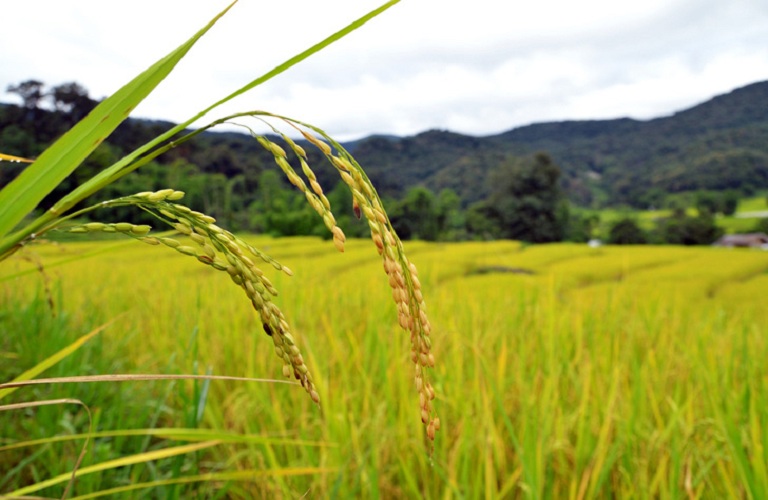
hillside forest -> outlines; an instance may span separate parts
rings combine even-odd
[[[675,114],[647,121],[624,119],[532,124],[493,136],[473,137],[435,129],[412,137],[374,136],[344,144],[364,167],[387,204],[394,228],[402,238],[440,241],[512,239],[533,243],[563,241],[583,242],[597,238],[620,244],[664,243],[693,245],[713,243],[724,231],[717,219],[734,213],[741,198],[763,195],[768,185],[768,82],[760,82],[736,90]],[[180,145],[98,194],[104,199],[169,187],[186,192],[186,204],[218,219],[223,226],[239,231],[277,236],[326,235],[322,221],[274,166],[272,158],[250,135],[233,132],[205,132],[192,141]],[[98,103],[81,84],[70,82],[51,87],[35,79],[7,86],[6,91],[21,100],[21,105],[0,104],[0,153],[33,158],[90,111]],[[86,179],[172,126],[169,122],[129,119],[44,201],[44,208]],[[317,152],[310,159],[332,205],[336,207],[340,225],[348,236],[364,236],[368,226],[355,218],[350,195]],[[138,223],[151,222],[141,213],[117,208],[110,216],[115,220]],[[1,163],[0,187],[6,185],[24,168],[23,164]],[[635,210],[663,210],[650,226],[637,220]],[[768,219],[761,219],[750,230],[768,232]],[[617,210],[623,215],[604,221],[605,209]]]

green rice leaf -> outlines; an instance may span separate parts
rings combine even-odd
[[[77,350],[89,340],[109,326],[115,320],[113,320],[96,328],[90,332],[82,336],[68,346],[42,361],[33,367],[13,379],[10,383],[15,383],[27,381],[33,379],[40,374]],[[12,387],[10,388],[0,389],[0,400],[17,390],[19,387]]]
[[[102,431],[89,433],[61,435],[26,441],[22,441],[0,446],[0,453],[15,449],[26,448],[60,442],[65,442],[83,439],[92,439],[108,437],[125,437],[152,436],[160,439],[193,442],[216,440],[229,443],[268,444],[276,446],[287,446],[321,448],[338,447],[337,443],[247,434],[211,429],[183,428],[145,428],[143,429],[122,429]]]
[[[234,3],[233,3],[187,41],[154,64],[101,103],[87,116],[42,153],[38,159],[10,183],[0,191],[0,235],[6,235],[56,187],[81,164],[83,160],[123,122],[134,108],[169,74],[190,49]]]
[[[96,472],[113,469],[120,467],[153,461],[193,452],[199,450],[209,448],[219,444],[219,441],[208,441],[206,442],[179,446],[127,456],[86,467],[82,467],[75,472],[75,477],[79,477]],[[69,481],[73,474],[68,472],[54,477],[50,479],[33,484],[5,494],[10,497],[16,497],[25,495],[36,492],[49,487]]]
[[[21,163],[32,163],[34,160],[16,156],[0,153],[0,161],[5,161]]]
[[[118,487],[74,497],[70,500],[82,500],[103,497],[136,490],[178,484],[186,484],[198,482],[206,482],[215,483],[227,481],[254,481],[266,476],[291,476],[324,474],[336,472],[338,468],[320,467],[295,467],[286,468],[259,470],[245,470],[213,473],[140,483]]]
[[[282,73],[333,43],[361,27],[366,23],[401,1],[399,0],[390,0],[312,46],[296,55],[211,105],[142,146],[108,168],[103,170],[60,200],[55,206],[66,209],[134,170],[145,163],[144,158],[138,159],[142,155],[152,151],[151,157],[156,156],[154,149],[169,139],[209,113],[209,112]],[[189,134],[196,135],[200,131]],[[0,245],[0,254],[3,249]]]

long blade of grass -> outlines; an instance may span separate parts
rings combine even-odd
[[[33,379],[38,375],[59,362],[77,350],[89,340],[109,326],[115,320],[113,319],[80,337],[72,343],[16,377],[8,384],[0,385],[0,401],[4,398],[18,389],[19,385],[12,386],[9,384],[18,384]]]
[[[81,164],[83,160],[125,120],[133,109],[168,75],[191,48],[238,0],[234,1],[204,27],[183,44],[155,63],[97,106],[93,111],[42,153],[36,161],[0,191],[0,235],[6,235],[58,185]],[[8,250],[0,243],[0,255]]]
[[[32,163],[34,160],[16,156],[0,153],[0,161],[18,162],[27,163]]]
[[[222,380],[248,382],[263,382],[285,384],[299,386],[298,382],[287,380],[254,378],[227,376],[205,375],[194,375],[174,374],[168,375],[146,374],[110,374],[106,375],[72,376],[30,380],[0,384],[0,389],[15,388],[34,385],[73,383],[110,382],[141,381],[168,380]]]
[[[30,233],[44,227],[59,215],[84,199],[139,167],[145,162],[137,161],[145,154],[162,144],[217,107],[225,103],[282,73],[336,41],[342,38],[399,2],[401,0],[391,0],[378,8],[373,10],[321,41],[298,54],[201,111],[189,119],[177,125],[124,157],[118,162],[103,170],[58,201],[50,210],[38,218],[25,229],[7,237],[0,242],[0,256],[4,255],[15,245]],[[0,226],[0,235],[7,234],[7,230]]]
[[[78,469],[75,473],[75,477],[80,477],[84,475],[125,466],[153,461],[189,453],[219,445],[220,441],[207,441],[205,442],[174,447],[142,453],[107,461],[90,466]],[[13,497],[25,495],[39,491],[45,488],[59,484],[69,480],[72,475],[69,473],[65,473],[44,481],[9,492],[6,496]]]
[[[93,421],[90,410],[86,404],[79,399],[64,398],[63,399],[45,400],[18,403],[6,405],[0,405],[0,411],[5,411],[22,409],[26,409],[44,406],[67,404],[74,404],[82,406],[86,412],[88,417],[88,422],[89,434],[92,429]],[[87,447],[90,437],[86,435],[83,445],[71,473],[61,475],[68,481],[63,494],[61,498],[66,498],[76,478],[76,474],[84,458],[87,451]]]
[[[100,173],[82,186],[71,193],[74,199],[70,201],[75,203],[99,189],[107,183],[113,182],[134,169],[130,164],[140,155],[159,145],[218,107],[273,78],[359,28],[394,5],[400,2],[400,0],[392,0],[373,10],[331,35],[272,69],[272,70],[257,78],[204,109],[189,119],[181,123],[137,150],[137,154],[127,162],[121,161]],[[92,180],[94,185],[90,186]]]
[[[37,407],[54,405],[67,404],[77,404],[85,407],[84,403],[80,400],[67,398],[60,398],[62,399],[48,400],[43,400],[27,402],[23,402],[3,405],[0,405],[0,411],[8,411],[33,408]]]
[[[109,437],[128,437],[149,436],[161,439],[170,439],[178,441],[197,442],[201,441],[216,440],[223,442],[234,443],[264,444],[269,443],[275,446],[289,446],[322,448],[337,447],[338,443],[305,440],[228,432],[220,430],[187,428],[146,428],[142,429],[123,429],[103,431],[85,434],[69,434],[13,443],[0,446],[0,452],[10,451],[10,450],[89,438],[94,439]]]
[[[391,0],[361,17],[340,30],[284,62],[265,74],[249,83],[212,105],[196,117],[202,117],[209,111],[223,104],[284,72],[288,69],[359,28],[369,21],[382,13],[399,2],[401,0]]]
[[[292,468],[282,468],[271,470],[247,470],[213,473],[162,480],[128,485],[74,497],[70,500],[83,500],[102,497],[142,489],[177,484],[185,484],[197,482],[245,481],[252,481],[265,476],[292,476],[316,474],[323,474],[335,472],[338,468],[320,467],[296,467]]]

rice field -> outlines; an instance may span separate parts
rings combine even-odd
[[[717,226],[723,229],[726,234],[754,232],[760,222],[768,213],[768,198],[763,192],[751,198],[742,198],[739,202],[735,215],[727,216],[718,213],[715,220]],[[604,209],[599,211],[601,221],[599,233],[604,237],[609,233],[611,226],[621,219],[628,217],[636,218],[640,226],[647,231],[653,230],[658,220],[672,215],[672,210],[665,209],[659,210],[641,210],[637,211],[629,210]],[[687,215],[696,217],[699,211],[691,207],[686,210]]]
[[[328,498],[768,498],[768,344],[768,252],[680,247],[591,247],[573,244],[524,246],[516,242],[434,244],[407,242],[408,257],[418,266],[433,328],[434,381],[442,427],[432,447],[421,424],[408,336],[397,326],[397,314],[378,255],[369,241],[349,241],[342,256],[330,242],[309,238],[274,239],[255,237],[248,240],[292,269],[293,278],[265,269],[280,294],[276,300],[288,318],[323,401],[318,408],[297,384],[233,381],[151,381],[44,386],[20,389],[2,403],[48,398],[78,398],[88,406],[94,433],[81,468],[122,457],[190,446],[189,453],[82,474],[73,487],[75,499],[103,489],[109,498]],[[282,380],[281,364],[245,296],[224,275],[170,250],[128,241],[36,245],[0,267],[0,380],[8,380],[101,325],[109,325],[41,377],[105,373],[195,373]],[[89,427],[88,413],[79,405],[60,405],[0,414],[0,494],[65,474],[73,467]],[[34,493],[60,497],[66,479]]]

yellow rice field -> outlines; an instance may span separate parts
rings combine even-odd
[[[265,471],[229,481],[206,481],[190,489],[205,498],[224,486],[231,497],[498,498],[764,498],[768,493],[768,371],[763,364],[768,357],[768,252],[706,248],[636,246],[591,248],[574,244],[524,246],[516,242],[434,244],[407,242],[406,251],[419,270],[433,328],[434,380],[442,426],[432,450],[421,425],[408,337],[397,325],[397,315],[378,255],[369,241],[350,241],[343,256],[330,243],[310,238],[248,240],[292,269],[293,278],[265,269],[281,295],[276,299],[291,324],[320,392],[323,407],[317,408],[299,386],[256,382],[212,381],[199,427],[248,435],[300,439],[306,444],[222,442],[203,452],[198,470]],[[38,245],[0,266],[0,310],[41,297],[43,276],[33,268],[38,260],[44,265],[57,311],[68,316],[72,341],[99,324],[115,319],[99,337],[99,357],[128,373],[198,373],[281,379],[281,364],[244,294],[225,275],[171,250],[132,241]],[[6,373],[18,373],[47,351],[45,334],[38,339],[41,353],[15,352],[13,345],[2,345]],[[183,427],[183,398],[172,396],[157,425]],[[119,390],[164,393],[170,382],[123,382]],[[122,428],[148,428],[154,424],[125,409]],[[79,352],[72,355],[71,374],[94,371],[93,362],[78,361]],[[80,485],[110,489],[110,475]],[[101,384],[94,392],[117,391],[117,384]],[[7,428],[12,415],[0,413],[0,429]],[[48,434],[72,432],[53,426]],[[26,436],[5,436],[6,444]]]

